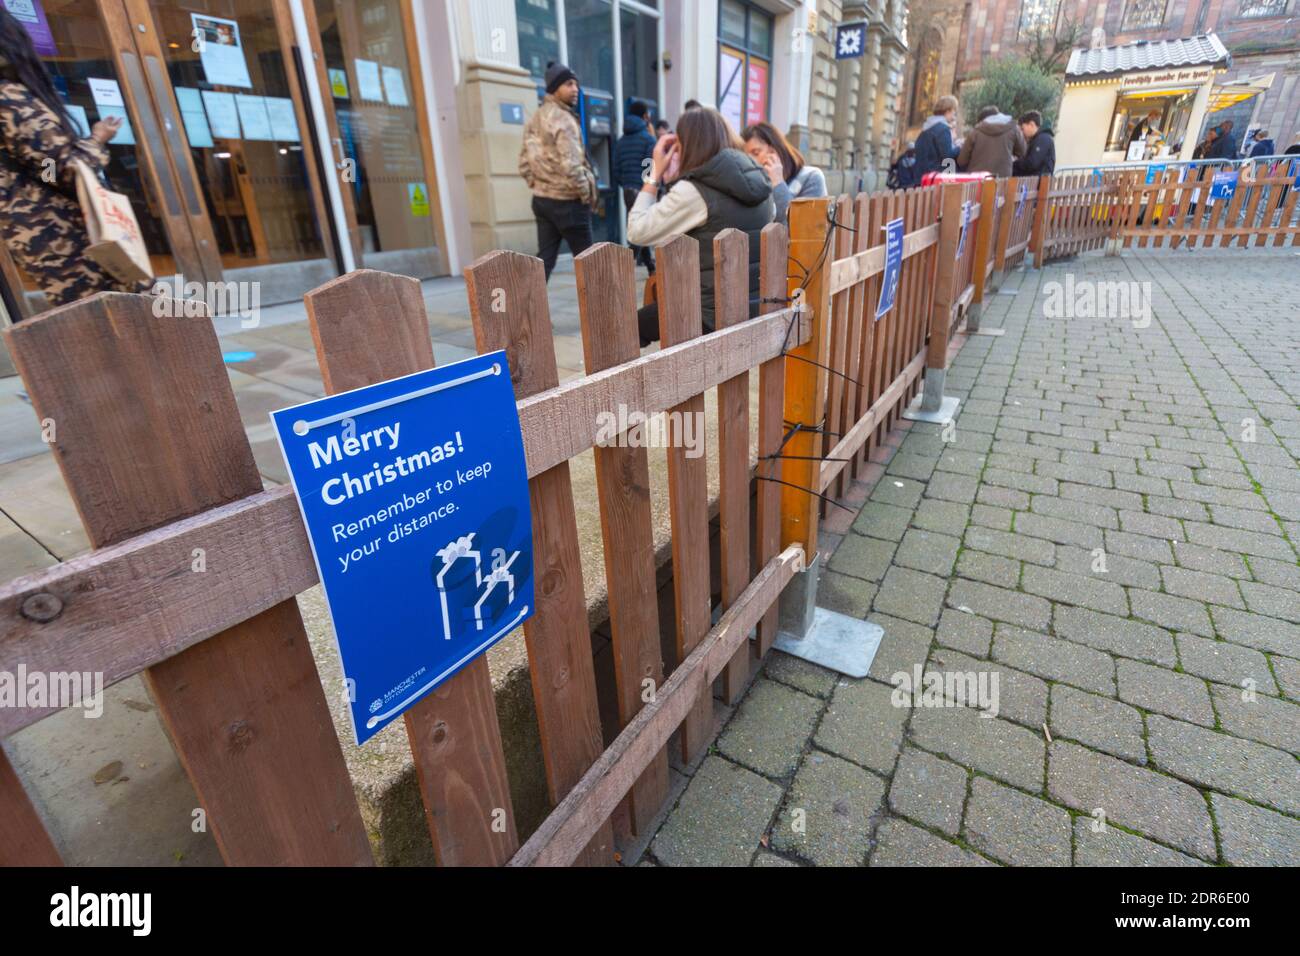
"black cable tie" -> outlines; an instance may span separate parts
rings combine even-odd
[[[826,495],[806,487],[779,479],[759,475],[755,475],[756,479],[773,482],[805,492],[818,498],[834,506],[853,513],[853,509],[843,505]]]
[[[828,461],[849,462],[853,459],[844,458],[815,456],[797,455],[789,455],[774,453],[769,455],[759,456],[763,459],[778,459],[801,460]]]
[[[782,354],[789,358],[803,361],[824,369],[843,378],[861,388],[861,383],[842,372],[814,360],[799,356],[791,352],[783,352]]]

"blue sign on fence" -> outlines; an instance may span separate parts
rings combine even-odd
[[[886,233],[884,270],[882,278],[880,297],[875,315],[877,322],[894,307],[903,258],[904,236],[904,220],[899,217],[888,222],[884,228]]]
[[[1167,163],[1153,163],[1148,166],[1146,171],[1145,182],[1146,185],[1156,184],[1159,174],[1164,172],[1167,168]]]
[[[497,352],[273,412],[272,418],[288,467],[324,589],[341,655],[355,737],[359,745],[529,617],[534,607],[532,532],[527,475],[518,416],[504,351]]]
[[[1014,212],[1014,218],[1019,219],[1022,214],[1024,205],[1027,198],[1027,185],[1023,183],[1019,186],[1017,199]]]
[[[1237,173],[1233,171],[1222,171],[1214,173],[1210,194],[1210,199],[1231,199],[1234,195],[1237,182]]]
[[[972,201],[964,201],[962,205],[961,216],[959,241],[957,247],[955,258],[959,260],[963,256],[971,213]]]

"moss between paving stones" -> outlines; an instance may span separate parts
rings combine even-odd
[[[772,844],[776,849],[795,854],[820,866],[854,866],[864,863],[869,849],[870,834],[881,808],[886,786],[881,779],[858,766],[828,754],[813,751],[807,755],[796,774],[788,797],[772,832]]]

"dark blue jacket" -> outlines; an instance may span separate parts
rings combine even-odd
[[[944,160],[951,159],[955,162],[960,149],[953,144],[950,126],[940,117],[931,117],[935,122],[927,121],[927,125],[915,140],[916,156],[915,174],[918,182],[926,173],[943,171]]]
[[[639,189],[643,183],[643,175],[648,166],[643,162],[651,157],[657,139],[648,129],[644,117],[629,115],[624,119],[624,135],[617,140],[614,147],[612,177],[618,186],[624,188]]]
[[[890,169],[887,184],[890,189],[906,189],[915,187],[920,185],[920,177],[917,171],[917,165],[915,148],[900,155]]]
[[[1237,141],[1230,131],[1225,133],[1220,127],[1219,135],[1215,140],[1208,158],[1227,160],[1237,159],[1238,146]]]
[[[1271,139],[1257,140],[1250,153],[1250,157],[1265,156],[1273,155],[1275,152],[1275,142]]]

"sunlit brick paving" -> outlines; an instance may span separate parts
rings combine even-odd
[[[661,865],[1300,865],[1300,336],[1296,324],[1294,252],[1145,251],[1116,257],[1089,256],[1011,275],[984,312],[984,327],[1006,327],[1002,338],[970,337],[953,363],[946,390],[963,399],[954,428],[919,424],[895,434],[899,445],[858,515],[825,521],[821,546],[832,553],[819,590],[820,605],[878,622],[886,632],[868,679],[853,681],[775,651],[688,783],[641,861]]]

